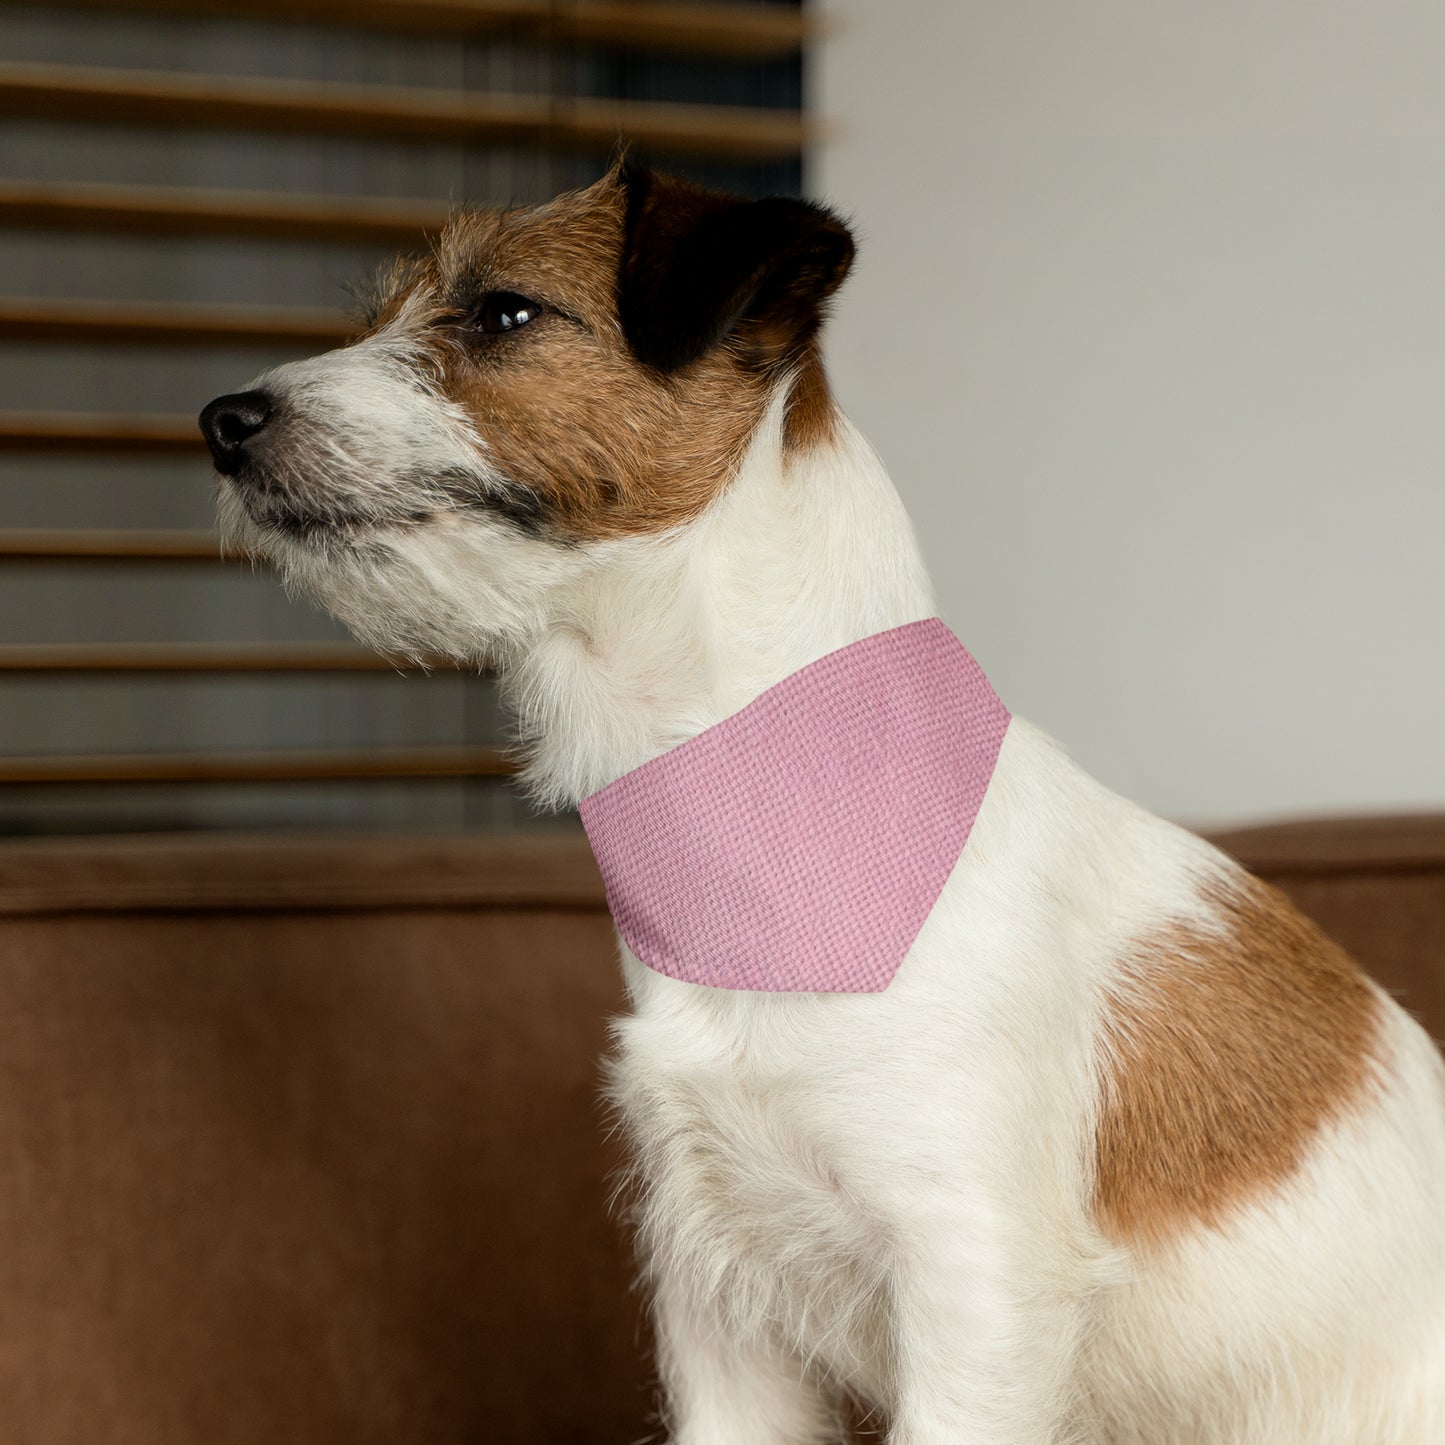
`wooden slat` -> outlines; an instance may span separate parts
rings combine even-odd
[[[330,241],[391,247],[413,246],[444,227],[450,208],[424,203],[354,197],[335,198],[255,192],[0,180],[0,225],[38,229],[148,235],[236,236],[303,242]]]
[[[195,418],[182,415],[105,414],[68,412],[0,412],[0,451],[49,451],[202,455],[206,449]]]
[[[182,345],[220,345],[326,349],[337,346],[356,333],[359,327],[343,313],[324,307],[267,307],[0,297],[0,340],[78,342],[87,345],[104,343]]]
[[[732,3],[679,3],[675,0],[573,0],[560,5],[554,0],[248,0],[243,10],[247,19],[280,20],[354,28],[516,39],[560,44],[653,49],[719,57],[765,58],[797,54],[811,30],[799,8],[782,5],[763,6]],[[236,0],[49,0],[73,8],[236,17]]]
[[[475,94],[427,88],[393,88],[308,81],[237,79],[226,76],[19,63],[0,64],[0,114],[78,121],[231,131],[379,137],[393,140],[550,146],[608,152],[622,136],[657,151],[736,160],[790,158],[800,153],[812,135],[799,112],[653,102],[624,102],[594,98]]]
[[[133,561],[149,563],[159,561],[195,562],[250,561],[250,557],[233,554],[222,555],[217,535],[211,531],[170,529],[157,530],[63,529],[0,529],[0,561]]]
[[[0,674],[271,673],[395,673],[412,670],[408,664],[387,659],[355,645],[315,643],[248,643],[0,644]]]
[[[667,0],[583,0],[570,6],[558,6],[554,0],[533,0],[532,4],[506,6],[519,13],[518,23],[559,42],[627,48],[651,48],[708,56],[764,59],[795,55],[816,32],[799,7],[780,5],[690,4]],[[470,0],[453,0],[448,9],[463,8]]]
[[[574,909],[602,913],[607,906],[597,865],[580,826],[563,822],[538,831],[390,833],[351,831],[162,833],[0,838],[0,918],[47,913],[125,914],[185,911],[393,910],[399,908]]]
[[[0,757],[0,783],[20,784],[269,782],[492,777],[511,776],[517,769],[503,750],[485,747],[438,747],[348,750],[23,756]]]

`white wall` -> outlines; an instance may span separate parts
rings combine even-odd
[[[836,390],[886,459],[916,521],[940,591],[941,612],[983,663],[1007,704],[1052,731],[1096,776],[1159,811],[1192,822],[1445,806],[1445,4],[1396,0],[832,0],[836,27],[815,68],[812,102],[841,132],[811,170],[812,188],[855,218],[863,252],[832,323],[829,352]]]

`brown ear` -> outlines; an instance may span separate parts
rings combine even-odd
[[[618,175],[626,195],[625,230],[618,285],[619,313],[625,337],[638,359],[666,374],[688,365],[730,336],[737,336],[750,358],[761,364],[785,363],[798,356],[821,324],[827,300],[846,276],[856,248],[846,225],[825,207],[785,197],[751,201],[697,187],[683,180],[623,162]]]

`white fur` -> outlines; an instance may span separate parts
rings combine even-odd
[[[833,1440],[844,1389],[878,1404],[895,1445],[1429,1445],[1445,1438],[1445,1070],[1422,1032],[1387,1001],[1381,1097],[1323,1133],[1286,1190],[1240,1209],[1224,1229],[1194,1228],[1161,1253],[1133,1253],[1104,1238],[1090,1213],[1102,1003],[1131,941],[1179,917],[1210,921],[1200,889],[1233,868],[1208,845],[1109,794],[1024,721],[1014,720],[970,842],[895,982],[879,996],[728,993],[673,981],[622,956],[634,1011],[618,1024],[612,1091],[637,1151],[643,1252],[655,1295],[668,1420],[674,1445],[806,1445]],[[373,643],[494,661],[521,723],[531,784],[548,801],[569,804],[731,713],[795,669],[853,640],[934,613],[932,597],[908,523],[877,457],[845,422],[833,443],[785,461],[780,393],[733,482],[699,520],[668,535],[562,548],[470,512],[380,534],[357,552],[260,534],[233,505],[229,520]],[[383,397],[389,382],[367,389],[368,414],[408,424],[368,446],[384,492],[397,450],[458,446],[483,465],[485,438],[466,438],[424,385]],[[342,406],[355,374],[334,358],[275,373],[268,385],[324,409]]]

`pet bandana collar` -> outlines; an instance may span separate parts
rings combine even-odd
[[[616,926],[628,946],[648,967],[679,980],[737,991],[878,992],[890,984],[962,852],[989,784],[1010,717],[972,656],[937,617],[873,635],[825,656],[780,681],[732,716],[587,797],[579,808]]]

